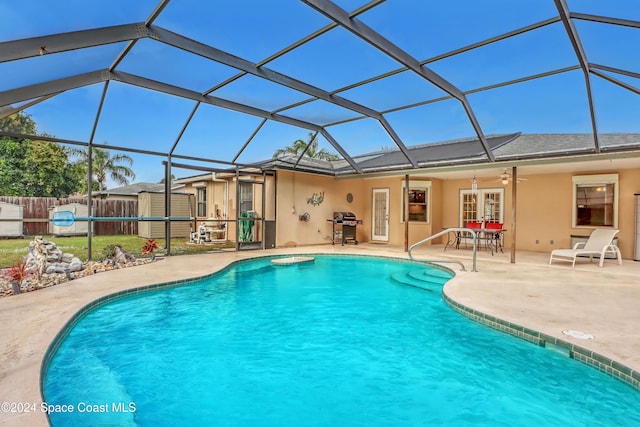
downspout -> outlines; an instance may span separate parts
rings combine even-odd
[[[229,182],[227,179],[223,179],[217,178],[217,174],[216,172],[212,172],[212,181],[215,182],[220,182],[224,183],[224,187],[223,206],[222,214],[224,219],[228,220],[228,216],[229,214],[228,210],[229,192]]]

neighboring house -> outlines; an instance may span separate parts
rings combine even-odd
[[[599,153],[595,153],[593,136],[588,134],[560,134],[528,135],[516,134],[488,136],[487,141],[495,157],[495,162],[488,162],[481,143],[474,138],[410,147],[407,153],[421,168],[414,168],[405,154],[398,150],[385,150],[352,158],[361,171],[356,173],[346,161],[324,161],[290,156],[257,163],[253,175],[244,172],[210,173],[176,180],[175,184],[184,184],[184,191],[196,194],[199,219],[218,217],[231,220],[232,224],[247,210],[256,211],[259,226],[274,227],[274,246],[323,244],[331,241],[333,211],[351,211],[364,223],[357,227],[357,241],[374,241],[396,245],[405,245],[404,201],[405,183],[409,182],[409,203],[408,244],[415,243],[448,227],[464,226],[468,220],[501,222],[507,230],[504,239],[505,250],[512,247],[522,250],[548,252],[553,249],[570,247],[574,236],[586,236],[596,227],[619,228],[618,244],[625,258],[633,258],[635,247],[636,195],[640,193],[640,134],[599,134]],[[520,180],[515,187],[511,175],[515,172]],[[256,230],[254,239],[263,240],[260,230]],[[236,181],[240,182],[241,191],[236,191]]]
[[[93,196],[97,198],[108,199],[134,200],[138,200],[138,194],[142,192],[165,192],[165,185],[161,183],[149,183],[141,182],[97,192],[93,193]],[[172,192],[181,191],[181,186],[172,186]]]

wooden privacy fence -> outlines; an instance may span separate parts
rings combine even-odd
[[[55,207],[74,203],[87,205],[86,199],[80,198],[27,197],[0,196],[0,201],[17,205],[23,206],[23,234],[29,236],[50,234],[50,210]],[[113,200],[93,199],[92,204],[92,217],[138,217],[138,200]],[[138,221],[99,221],[93,223],[94,235],[138,235]]]

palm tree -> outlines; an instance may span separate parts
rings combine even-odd
[[[121,185],[125,185],[129,184],[129,180],[135,179],[135,173],[130,168],[133,164],[133,160],[130,156],[123,154],[116,154],[112,156],[108,149],[103,149],[96,147],[92,147],[92,167],[93,171],[92,176],[97,183],[99,191],[106,190],[106,182],[108,178]],[[73,149],[72,152],[87,169],[88,167],[88,149]],[[130,166],[123,165],[120,163],[125,163]]]
[[[324,149],[318,150],[318,141],[313,133],[308,133],[308,143],[300,139],[296,140],[292,145],[285,148],[276,150],[273,155],[273,158],[278,158],[288,155],[292,155],[299,157],[303,152],[305,157],[313,158],[323,160],[337,160],[340,158],[336,155]]]

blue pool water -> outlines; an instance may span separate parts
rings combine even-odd
[[[48,405],[71,405],[73,413],[51,412],[52,426],[120,425],[161,426],[434,426],[615,426],[640,425],[640,393],[612,378],[558,354],[478,325],[454,312],[440,299],[441,285],[425,285],[425,290],[397,282],[419,283],[411,277],[425,273],[425,265],[377,258],[317,256],[314,262],[289,266],[272,266],[268,258],[237,264],[208,280],[117,300],[88,313],[73,327],[53,357],[44,379],[44,396]]]

